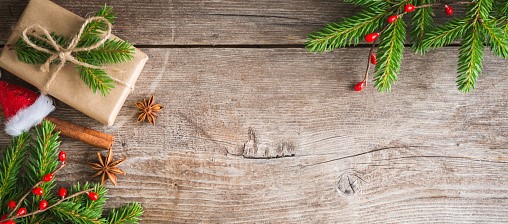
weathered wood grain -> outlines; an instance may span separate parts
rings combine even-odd
[[[129,98],[114,126],[104,127],[65,105],[59,104],[55,116],[118,135],[114,148],[116,156],[129,158],[122,167],[129,175],[119,177],[119,187],[111,187],[108,208],[130,201],[141,201],[146,210],[143,223],[400,223],[508,223],[508,107],[508,82],[504,73],[508,67],[507,62],[486,54],[485,72],[478,84],[478,90],[470,94],[462,94],[455,89],[456,48],[447,48],[422,57],[406,53],[399,84],[388,94],[380,94],[370,87],[359,93],[352,91],[352,86],[361,79],[368,49],[347,49],[328,54],[312,55],[301,49],[144,49],[151,57],[133,93]],[[96,150],[66,138],[61,147],[69,152],[70,164],[59,178],[64,184],[88,180],[92,172],[85,164],[94,159]],[[147,124],[135,124],[136,110],[133,103],[153,94],[165,107],[155,128]],[[9,139],[3,133],[0,138],[1,145],[5,145]]]
[[[148,1],[128,0],[120,1],[107,1],[119,15],[114,30],[115,35],[138,44],[151,45],[264,45],[283,44],[287,45],[304,43],[308,33],[318,30],[326,23],[338,21],[359,11],[359,9],[337,0],[265,0],[249,1],[227,0],[154,0]],[[10,32],[6,32],[14,26],[27,4],[28,0],[1,0],[0,5],[0,44],[5,43]],[[103,0],[91,0],[87,1],[73,0],[54,0],[60,5],[82,16],[98,10],[104,2]],[[444,15],[443,10],[436,9],[437,15]],[[456,7],[456,14],[460,15],[462,10]],[[436,19],[441,21],[449,18],[443,16]]]

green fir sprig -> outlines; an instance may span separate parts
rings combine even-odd
[[[72,56],[81,62],[96,66],[100,66],[126,62],[132,60],[134,55],[134,48],[132,44],[126,41],[115,39],[109,39],[104,44],[97,48],[89,51],[72,52]],[[115,86],[114,81],[104,69],[99,69],[85,68],[82,66],[76,66],[76,69],[80,76],[87,86],[95,93],[99,90],[105,97]],[[37,50],[31,47],[24,42],[20,37],[16,42],[14,48],[20,61],[25,63],[34,64],[42,64],[46,62],[51,55]],[[94,20],[86,26],[77,46],[79,48],[92,46],[101,40],[101,35],[106,31],[107,27],[105,21]],[[111,7],[105,5],[94,15],[106,18],[112,24],[115,22],[116,16]],[[66,37],[52,33],[52,36],[59,45],[66,46],[70,45],[70,40]],[[30,40],[37,45],[53,51],[55,49],[43,41],[38,39],[31,35],[29,35]],[[57,63],[57,60],[52,63]]]
[[[397,76],[400,70],[400,67],[404,50],[404,43],[406,34],[405,23],[402,19],[398,19],[390,25],[388,27],[384,32],[385,35],[381,35],[381,43],[379,47],[377,55],[378,55],[377,63],[375,69],[374,81],[375,85],[378,89],[382,90],[391,91],[391,84],[396,82],[398,77]]]
[[[306,44],[307,49],[312,52],[323,52],[359,44],[361,40],[370,34],[380,32],[379,44],[374,38],[369,56],[369,61],[377,43],[379,47],[373,61],[376,65],[373,81],[375,87],[382,92],[391,91],[393,83],[397,82],[406,41],[406,23],[402,20],[404,16],[411,15],[409,22],[409,42],[413,51],[417,53],[424,54],[430,50],[460,42],[458,62],[457,88],[464,93],[475,89],[476,83],[482,72],[485,46],[488,46],[495,55],[502,58],[508,58],[508,0],[476,0],[458,1],[422,0],[343,0],[347,2],[365,8],[362,12],[336,23],[328,24],[322,30],[309,34]],[[466,14],[459,16],[454,15],[449,21],[439,26],[434,23],[434,8],[443,8],[449,16],[453,15],[453,7],[459,5],[466,5]],[[360,88],[354,90],[360,90],[368,79],[368,67]]]
[[[3,153],[2,161],[0,165],[0,214],[6,214],[0,219],[0,223],[36,223],[47,224],[51,223],[104,224],[119,224],[138,223],[144,210],[139,203],[133,203],[113,210],[104,215],[104,207],[107,200],[107,190],[103,185],[86,183],[73,185],[65,197],[57,196],[53,193],[57,185],[55,179],[47,180],[43,178],[49,174],[57,176],[59,171],[66,166],[65,160],[58,162],[59,140],[59,133],[54,132],[55,126],[47,121],[43,121],[41,125],[35,128],[33,135],[26,133],[14,138],[9,146]],[[35,195],[31,190],[40,186],[43,190],[42,195]],[[48,201],[47,208],[41,209],[39,203],[43,200]],[[13,210],[7,206],[9,201],[16,201],[16,206]],[[97,194],[98,200],[91,200],[87,194]],[[17,214],[21,209],[26,209],[26,214]]]

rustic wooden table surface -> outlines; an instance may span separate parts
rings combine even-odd
[[[478,84],[478,90],[466,95],[457,91],[455,86],[457,46],[448,47],[421,57],[407,51],[398,83],[391,94],[380,94],[370,87],[359,93],[352,91],[352,86],[362,78],[368,47],[358,47],[339,50],[326,54],[310,54],[303,47],[307,33],[319,29],[322,25],[356,13],[358,9],[337,0],[147,0],[108,1],[120,15],[113,33],[138,45],[150,58],[133,92],[129,97],[114,126],[105,127],[58,101],[55,116],[116,135],[115,156],[129,158],[121,167],[129,174],[119,177],[119,186],[110,188],[108,207],[118,206],[131,201],[141,201],[146,211],[142,223],[229,223],[233,222],[324,223],[508,223],[508,98],[507,61],[493,57],[490,52],[486,54],[484,73]],[[95,160],[97,149],[63,137],[62,148],[68,151],[70,164],[59,178],[62,185],[89,180],[93,172],[86,164]],[[26,5],[27,0],[0,0],[0,42],[2,46]],[[165,107],[155,126],[135,123],[137,110],[134,103],[153,94]],[[99,8],[104,1],[55,0],[59,4],[82,16]],[[1,133],[0,143],[5,146],[10,138]]]

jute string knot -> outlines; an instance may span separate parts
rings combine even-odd
[[[108,40],[111,35],[112,25],[108,20],[103,17],[91,17],[86,20],[81,27],[78,33],[72,38],[68,47],[61,46],[56,42],[47,29],[38,24],[34,24],[26,28],[22,34],[22,38],[28,45],[37,50],[51,55],[40,68],[41,71],[46,73],[50,71],[50,64],[56,60],[60,61],[59,62],[57,69],[51,73],[41,92],[46,93],[54,81],[57,75],[64,66],[66,62],[70,62],[76,65],[94,69],[104,69],[104,67],[92,65],[84,62],[78,61],[71,53],[93,50],[103,45]],[[77,47],[83,33],[87,25],[94,21],[103,21],[107,26],[106,31],[102,38],[96,44],[86,47]],[[35,38],[44,42],[53,47],[54,50],[50,50],[37,45],[31,41],[26,33],[33,30]],[[125,86],[127,85],[120,80],[110,77],[115,81]],[[37,29],[41,31],[45,35],[43,36],[36,34]]]

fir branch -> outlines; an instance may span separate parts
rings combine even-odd
[[[506,35],[504,34],[502,29],[497,25],[495,21],[489,19],[485,19],[481,24],[482,24],[487,37],[486,42],[488,44],[495,55],[504,58],[508,58],[508,39]]]
[[[139,203],[131,203],[133,204],[127,205],[117,209],[113,209],[108,215],[106,223],[111,224],[118,224],[131,223],[136,224],[140,221],[140,217],[143,213],[143,209]]]
[[[50,55],[44,52],[40,51],[37,50],[27,45],[23,40],[24,39],[18,39],[15,44],[14,47],[15,51],[16,49],[17,56],[19,61],[30,64],[41,64],[45,63],[46,60],[49,59]],[[30,40],[35,43],[38,40],[32,36],[28,36]]]
[[[20,136],[13,138],[10,145],[7,149],[3,158],[0,169],[0,202],[3,206],[10,198],[16,197],[19,193],[21,189],[17,188],[13,188],[18,181],[22,163],[23,163],[26,157],[25,153],[26,153],[30,136],[28,133],[24,132]]]
[[[321,52],[330,51],[334,49],[352,45],[357,45],[365,34],[372,32],[382,26],[384,20],[388,14],[385,8],[381,7],[377,8],[371,8],[363,11],[352,17],[347,18],[338,23],[327,24],[326,27],[319,31],[309,34],[306,44],[307,49],[312,52]]]
[[[108,20],[111,24],[114,24],[117,18],[116,13],[114,13],[113,8],[112,6],[107,6],[105,3],[102,8],[97,12],[96,11],[95,16],[103,17]],[[104,30],[105,32],[105,27],[101,27],[103,32]]]
[[[410,22],[410,32],[412,48],[415,52],[423,54],[431,49],[445,46],[451,44],[458,39],[462,39],[459,51],[459,60],[457,82],[460,91],[467,92],[475,88],[475,83],[482,70],[482,65],[484,44],[488,45],[496,56],[508,59],[508,0],[477,0],[457,1],[453,2],[434,0],[377,1],[361,0],[343,0],[368,9],[352,17],[347,18],[340,22],[329,24],[322,30],[309,35],[305,46],[309,51],[318,52],[328,51],[338,48],[358,44],[366,34],[374,32],[381,33],[381,41],[377,56],[377,64],[374,76],[374,85],[381,91],[391,91],[391,85],[397,81],[397,75],[400,69],[405,38],[405,23],[400,19],[407,14],[412,14]],[[432,7],[437,6],[442,8],[446,5],[467,5],[466,15],[453,19],[441,26],[433,27],[434,22],[433,18],[434,14]],[[367,82],[370,63],[366,67],[365,80],[358,84]],[[389,15],[399,18],[394,22],[393,17],[387,21],[382,21]],[[405,9],[409,4],[415,5],[415,11]],[[388,31],[376,31],[385,24]],[[446,11],[451,15],[454,11]]]
[[[78,48],[84,48],[89,47],[96,44],[101,41],[102,38],[97,35],[92,35],[84,36],[82,35],[80,40],[77,45]],[[72,55],[76,57],[76,53],[75,53]]]
[[[47,59],[49,59],[50,55],[44,52],[39,51],[33,48],[26,43],[25,43],[23,39],[19,38],[16,42],[14,46],[19,60],[22,62],[30,64],[41,64],[45,63]],[[54,48],[46,42],[40,39],[47,39],[44,36],[40,37],[33,35],[28,35],[28,37],[34,44],[52,51],[54,51]],[[55,41],[55,42],[62,46],[68,45],[68,41],[65,37],[54,34],[50,34]]]
[[[54,133],[55,125],[49,122],[44,122],[39,126],[35,127],[36,141],[30,145],[28,165],[27,173],[27,177],[31,186],[32,186],[41,181],[43,176],[50,173],[54,172],[58,165],[58,161],[54,158],[57,158],[58,150],[60,144],[59,137],[59,133]],[[42,188],[47,192],[50,188],[49,186],[55,183],[51,181],[48,183],[42,184]]]
[[[58,131],[54,133],[55,125],[45,120],[40,126],[35,127],[35,138],[29,148],[27,169],[26,170],[26,174],[29,186],[32,186],[16,205],[21,206],[24,199],[29,195],[30,195],[29,200],[31,203],[24,202],[27,207],[31,205],[31,209],[36,209],[39,201],[43,199],[48,200],[52,198],[51,191],[56,185],[55,181],[51,180],[47,182],[43,182],[42,179],[45,175],[52,173],[54,174],[63,168],[66,164],[61,164],[61,166],[57,168],[59,162],[54,158],[57,158],[58,150],[60,144]],[[41,187],[44,193],[40,196],[31,194],[31,190],[37,187]]]
[[[116,40],[108,39],[104,44],[97,48],[90,51],[85,51],[77,52],[76,55],[77,60],[83,62],[94,65],[99,66],[107,64],[111,64],[120,63],[132,60],[134,52],[134,47],[129,43],[125,41],[120,40]],[[96,40],[99,38],[95,38],[91,40]]]
[[[1,200],[12,199],[5,196],[8,190],[17,191],[26,190],[26,192],[17,202],[15,208],[7,211],[2,208],[2,212],[9,212],[6,218],[0,221],[2,223],[7,220],[15,221],[18,223],[38,223],[42,224],[57,223],[104,223],[108,220],[102,216],[104,205],[107,199],[106,194],[107,191],[105,187],[95,183],[92,188],[88,182],[82,186],[78,184],[71,188],[72,195],[58,199],[48,193],[56,186],[42,180],[42,174],[57,173],[66,166],[64,161],[56,170],[51,170],[51,165],[53,162],[46,159],[51,157],[51,160],[57,161],[56,153],[59,145],[58,138],[58,133],[54,131],[54,125],[47,121],[43,121],[41,125],[34,130],[35,138],[30,138],[29,134],[25,133],[13,140],[10,147],[6,150],[6,154],[2,163],[0,163],[0,190]],[[130,222],[136,223],[142,213],[142,209],[139,204],[134,204],[121,208],[109,216],[114,220],[125,223]],[[48,195],[47,193],[43,197],[32,195],[32,189],[46,184]],[[100,197],[95,201],[85,196],[87,192],[93,191]],[[46,209],[42,210],[37,206],[42,199],[47,200],[49,205]],[[15,214],[21,206],[25,207],[30,213],[18,216]],[[30,149],[28,160],[24,159],[27,149]],[[20,175],[20,170],[24,167],[27,175]],[[38,181],[35,184],[31,185],[34,181]],[[30,155],[36,153],[41,155]],[[10,177],[18,177],[14,179]],[[25,200],[29,198],[33,200]]]
[[[374,84],[377,89],[382,92],[387,92],[391,91],[391,85],[397,81],[397,73],[399,73],[404,50],[404,45],[406,34],[405,23],[403,19],[398,19],[393,23],[389,25],[385,32],[382,33],[378,51],[378,61],[376,65],[374,79]]]
[[[85,42],[88,41],[86,40],[91,38],[96,37],[101,34],[107,30],[107,24],[103,21],[96,20],[89,23],[85,28],[83,32],[82,37],[79,43],[79,45],[85,47],[90,46],[93,44],[87,45],[85,45],[81,42]],[[115,13],[113,12],[113,8],[110,6],[104,5],[101,9],[101,10],[95,13],[95,16],[102,17],[103,17],[108,20],[113,25],[116,19],[117,18]]]
[[[31,192],[31,190],[45,183],[41,180],[35,184],[20,198],[16,204],[16,206],[14,209],[13,208],[9,214],[7,219],[12,219],[12,217],[11,217],[15,211],[17,211],[21,206],[24,201]],[[65,166],[65,163],[63,163],[59,168],[54,171],[55,174]],[[54,187],[54,186],[51,186],[51,185],[46,188],[50,188],[50,189]],[[48,198],[50,197],[45,197]],[[38,195],[37,197],[39,197]],[[49,193],[49,190],[48,191]],[[45,192],[46,194],[46,191]]]
[[[92,211],[93,213],[91,217],[100,218],[102,214],[102,211],[104,207],[107,200],[105,196],[107,192],[107,190],[103,185],[95,184],[92,186],[87,182],[82,186],[78,183],[72,187],[70,192],[80,192],[84,190],[85,189],[89,189],[97,194],[100,198],[94,201],[89,200],[87,196],[83,195],[74,198],[71,202],[75,203],[80,204],[81,207],[86,209]]]
[[[425,7],[415,11],[411,18],[410,22],[411,26],[410,32],[411,40],[413,43],[412,49],[417,53],[421,49],[422,41],[426,33],[428,33],[433,25],[434,25],[434,21],[432,17],[435,15],[433,9],[430,7]],[[433,3],[434,0],[413,0],[413,4],[420,5]]]
[[[97,69],[89,68],[81,66],[77,66],[77,69],[79,73],[81,78],[89,88],[91,88],[94,93],[96,93],[98,89],[100,91],[102,95],[106,96],[111,90],[111,89],[115,87],[113,83],[114,83],[114,80],[110,78],[110,77],[105,71],[101,69]]]
[[[49,210],[53,215],[57,217],[61,220],[64,221],[68,220],[72,223],[81,224],[87,224],[94,223],[99,224],[104,223],[105,219],[103,218],[97,219],[95,213],[82,207],[80,204],[68,201],[65,201],[54,207]]]
[[[16,216],[12,216],[12,214],[8,217],[3,220],[0,220],[1,221],[10,220],[21,219],[27,217],[33,216],[44,212],[49,210],[59,205],[64,202],[69,200],[87,193],[88,192],[92,191],[94,189],[88,189],[78,192],[77,192],[71,195],[56,202],[49,206],[44,210],[40,210],[40,209],[30,213],[24,214],[26,215]],[[13,209],[13,211],[16,211],[18,209]]]
[[[470,24],[464,33],[459,50],[458,71],[459,75],[457,77],[457,85],[460,91],[465,92],[469,92],[475,88],[475,83],[482,71],[483,63],[483,53],[484,47],[483,42],[483,38],[480,31],[481,27],[478,23],[473,23],[475,24]]]
[[[421,45],[419,45],[415,51],[422,54],[427,52],[429,50],[434,48],[443,47],[450,44],[458,38],[461,37],[468,22],[468,20],[462,19],[453,19],[447,23],[434,29],[426,34],[423,39]]]
[[[483,57],[484,43],[485,36],[488,32],[482,24],[489,16],[493,7],[493,0],[474,0],[470,6],[466,14],[472,19],[465,29],[459,50],[458,68],[457,85],[460,91],[467,93],[475,89],[475,85],[478,78],[482,72],[483,66]]]
[[[466,14],[471,18],[477,21],[480,19],[486,19],[489,17],[492,10],[494,1],[492,0],[473,0],[473,4],[470,4],[469,6]]]

